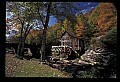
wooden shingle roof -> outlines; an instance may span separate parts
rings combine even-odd
[[[63,35],[64,36],[65,33],[67,33],[71,36],[75,38],[82,39],[82,37],[78,37],[74,34],[70,32],[69,33],[66,29],[65,32],[61,35],[61,39]]]

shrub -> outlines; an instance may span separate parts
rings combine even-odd
[[[114,53],[116,53],[117,49],[117,28],[114,28],[110,30],[105,36],[102,41],[107,48]]]
[[[105,36],[102,41],[107,49],[111,51],[113,54],[110,55],[110,58],[108,63],[110,64],[108,66],[110,70],[111,67],[112,70],[111,71],[114,73],[112,74],[116,73],[116,61],[117,47],[117,28],[114,28],[110,30]]]

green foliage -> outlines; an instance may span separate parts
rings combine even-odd
[[[30,34],[28,34],[27,39],[26,37],[25,43],[30,44],[32,39],[33,39],[33,36]]]
[[[89,18],[89,22],[91,22],[91,21],[95,23],[96,23],[97,19],[99,15],[98,9],[99,9],[98,5],[95,9],[94,11],[93,9],[93,11]]]
[[[51,31],[50,30],[48,35],[47,33],[47,43],[50,43],[52,45],[60,45],[60,41],[57,39],[57,34],[58,36],[57,31],[55,28],[53,29]]]
[[[35,18],[33,18],[37,16],[36,15],[32,9],[33,7],[27,3],[30,3],[28,2],[6,2],[7,11],[14,13],[13,14],[11,18],[12,19],[17,20],[21,27],[20,30],[20,38],[18,48],[17,55],[21,55],[20,56],[24,55],[23,50],[24,50],[24,46],[26,38],[33,26],[34,26],[33,21]]]
[[[110,30],[103,39],[102,41],[106,46],[106,47],[115,53],[117,53],[117,28],[114,28]]]
[[[114,28],[110,30],[105,36],[102,40],[103,45],[104,43],[104,47],[105,47],[113,53],[114,54],[110,55],[109,64],[109,70],[111,68],[110,72],[111,70],[111,75],[116,74],[117,66],[116,68],[117,63],[116,65],[117,62],[116,60],[117,48],[117,28]],[[110,75],[109,74],[109,76],[110,76]]]
[[[30,44],[40,45],[41,43],[41,38],[39,37],[34,37],[34,38],[30,40]]]
[[[74,6],[76,3],[76,5],[80,5],[80,3],[78,2],[53,2],[52,5],[51,14],[57,18],[59,20],[63,21],[67,18],[71,21],[73,22],[74,17],[77,12],[80,11],[80,6]],[[58,14],[58,12],[59,12],[59,13]]]
[[[79,36],[83,36],[84,38],[85,46],[85,50],[88,49],[89,45],[90,47],[90,41],[92,37],[96,37],[97,35],[98,30],[96,24],[95,26],[95,22],[89,20],[91,19],[87,18],[89,17],[82,14],[79,14],[76,18],[77,22],[75,26],[74,25],[76,35]],[[97,15],[96,14],[96,16],[97,16]]]
[[[84,30],[83,30],[85,26],[87,19],[87,17],[85,17],[81,14],[77,16],[76,17],[76,21],[77,21],[75,25],[74,26],[75,31],[76,35],[76,36],[80,36],[83,35]]]
[[[85,47],[87,50],[90,45],[90,42],[93,37],[95,37],[95,35],[98,31],[97,28],[93,22],[88,22],[88,20],[85,24],[84,32],[83,37],[84,35]]]
[[[105,2],[107,3],[100,2],[102,3],[98,3],[100,4],[93,10],[92,11],[92,12],[89,16],[89,22],[93,22],[96,26],[99,31],[98,32],[96,35],[98,36],[106,34],[110,29],[117,26],[117,11],[114,5],[112,4],[114,3]]]
[[[6,42],[11,43],[19,43],[20,36],[19,35],[19,34],[15,35],[10,37],[11,38],[6,39]]]
[[[58,45],[60,45],[60,41],[58,39],[51,36],[52,37],[48,38],[47,43],[48,43],[55,46]]]
[[[106,35],[102,35],[97,37],[92,37],[90,41],[87,49],[90,49],[95,50],[99,48],[103,48],[104,49],[106,45],[103,43],[103,39],[105,36]]]
[[[111,29],[116,27],[117,23],[116,18],[117,20],[116,16],[117,18],[116,13],[117,13],[115,8],[113,4],[111,3],[99,3],[99,4],[91,13],[90,15],[89,13],[88,20],[88,26],[85,27],[88,29],[85,29],[85,36],[86,40],[85,38],[85,43],[88,43],[84,45],[87,46],[87,45],[89,46],[91,38],[96,37],[103,35],[105,35],[110,29],[111,31]],[[104,42],[105,42],[108,47],[109,44],[109,47],[113,45],[111,44],[115,44],[116,46],[116,39],[115,40],[115,41],[113,41],[111,40],[115,38],[117,38],[112,36],[111,37],[111,33],[107,35],[106,34],[106,38]],[[97,41],[96,46],[99,46],[102,47],[106,45],[102,42],[100,41]]]
[[[74,27],[71,26],[73,26],[71,21],[70,21],[67,19],[65,19],[62,24],[62,31],[64,32],[66,30],[70,32],[74,32]]]

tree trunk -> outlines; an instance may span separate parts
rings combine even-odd
[[[29,28],[29,24],[28,24],[24,34],[23,39],[21,50],[21,53],[20,53],[23,57],[24,55],[24,47],[26,38],[29,33],[32,26],[30,27]]]
[[[49,21],[50,12],[50,8],[51,8],[52,3],[51,1],[48,5],[47,10],[47,14],[45,24],[42,25],[44,26],[43,33],[42,41],[41,52],[41,61],[45,60],[45,56],[46,58],[45,53],[46,41],[46,34]]]
[[[20,39],[18,47],[17,54],[16,56],[19,57],[17,56],[22,57],[21,53],[22,41],[22,37],[23,27],[24,23],[22,23],[22,26],[20,34]]]
[[[21,50],[22,44],[21,40],[20,40],[17,51],[17,54],[15,55],[20,56],[20,52]]]
[[[22,26],[20,34],[20,36],[21,34],[20,39],[17,52],[17,56],[21,57],[20,58],[24,56],[24,46],[26,38],[29,33],[31,28],[33,28],[31,27],[33,26],[29,27],[29,24],[28,24],[26,29],[24,35],[22,35],[23,31],[23,26],[24,28],[23,24],[24,26],[24,22],[20,24],[22,24]]]
[[[25,36],[23,39],[21,50],[20,54],[23,56],[24,56],[24,48],[25,40]]]
[[[46,33],[47,29],[44,29],[43,32],[42,42],[41,51],[41,58],[42,60],[40,61],[45,60],[45,53],[46,41]]]

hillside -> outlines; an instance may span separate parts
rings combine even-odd
[[[49,77],[64,78],[69,78],[67,77],[71,78],[71,76],[67,75],[60,71],[56,69],[54,69],[44,64],[41,65],[39,62],[39,60],[33,60],[29,61],[24,59],[25,60],[21,60],[17,58],[15,58],[13,54],[6,54],[6,56],[5,61],[6,59],[5,66],[5,76],[8,77]]]
[[[92,12],[89,16],[89,23],[91,21],[95,23],[96,24],[99,31],[99,35],[106,34],[106,32],[107,32],[112,28],[118,27],[117,26],[117,11],[113,3],[99,3],[99,4]]]
[[[77,36],[81,36],[83,34],[82,30],[85,26],[85,24],[87,21],[88,19],[88,22],[93,22],[93,24],[95,24],[97,28],[98,32],[99,31],[97,35],[99,36],[105,34],[112,28],[118,27],[117,26],[117,11],[113,3],[99,3],[97,7],[96,5],[96,8],[90,11],[90,12],[83,15],[85,18],[81,19],[83,18],[81,16],[77,16],[75,17],[77,22],[76,23],[74,26],[75,27],[70,27],[74,29],[74,34],[75,32]],[[71,25],[67,25],[65,24],[70,24],[68,21],[64,20],[65,21],[61,21],[64,23],[59,22],[61,23],[56,23],[56,24],[52,26],[53,27],[48,29],[52,29],[49,31],[57,30],[59,31],[57,34],[57,35],[61,35],[62,32],[59,32],[61,31],[63,31],[63,26],[69,27]],[[59,26],[60,24],[61,26],[61,27]]]

